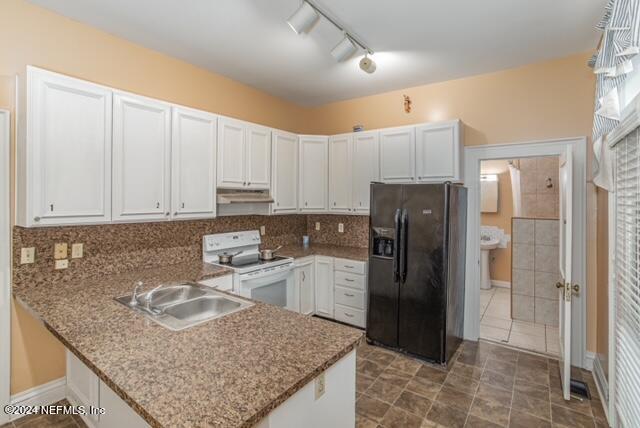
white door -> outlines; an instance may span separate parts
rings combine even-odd
[[[196,218],[208,218],[215,217],[216,211],[216,124],[217,120],[216,116],[208,113],[184,108],[173,107],[172,124],[172,191],[171,195],[173,218],[177,219]]]
[[[573,185],[572,181],[573,169],[572,149],[570,146],[560,160],[560,186],[559,190],[560,204],[560,244],[559,259],[560,271],[563,282],[558,284],[559,290],[559,335],[560,367],[564,400],[570,400],[571,352],[571,303],[573,290],[572,277],[572,223],[573,209],[572,205],[573,191]]]
[[[272,213],[295,213],[298,209],[298,136],[280,131],[273,131],[272,166],[273,177],[272,196],[274,199],[272,206]]]
[[[378,132],[366,132],[364,133],[354,133],[353,137],[352,152],[352,203],[353,211],[359,214],[368,214],[370,205],[370,183],[373,181],[378,181],[380,169],[379,162],[379,155]]]
[[[168,219],[170,214],[171,117],[171,108],[169,104],[128,94],[116,93],[114,97],[113,156],[113,221],[159,220]]]
[[[459,180],[460,174],[460,159],[459,121],[448,122],[429,124],[416,127],[416,169],[417,181],[422,182],[438,182]]]
[[[330,137],[329,142],[329,211],[339,213],[351,213],[352,194],[352,185],[351,157],[352,137],[348,133],[347,135],[339,135]]]
[[[300,136],[300,161],[299,165],[300,169],[300,212],[322,212],[327,210],[328,200],[328,138],[320,136]]]
[[[51,73],[29,68],[28,73],[28,108],[27,155],[31,160],[27,162],[28,202],[26,226],[109,222],[111,218],[111,159],[112,93],[106,88]]]
[[[317,256],[315,266],[315,304],[316,314],[330,318],[334,318],[334,274],[333,259],[329,257]]]
[[[246,187],[253,189],[269,189],[270,185],[271,151],[271,130],[263,127],[248,125],[246,133]]]
[[[221,117],[218,121],[218,157],[217,186],[223,188],[244,188],[246,185],[246,176],[245,172],[246,164],[245,160],[246,140],[246,123],[241,121]]]
[[[410,182],[415,180],[415,136],[414,127],[403,127],[383,130],[379,132],[380,156],[380,175],[383,182],[393,183],[400,182]]]
[[[315,281],[314,274],[314,260],[309,261],[301,264],[297,267],[297,273],[299,276],[300,285],[299,289],[300,297],[299,309],[301,314],[309,315],[314,313],[315,305],[315,289],[314,285]]]

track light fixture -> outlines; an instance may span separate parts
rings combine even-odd
[[[303,32],[307,32],[319,18],[320,16],[315,8],[311,6],[307,1],[303,1],[300,7],[291,15],[287,21],[289,25],[297,34],[301,34]]]
[[[370,74],[376,70],[376,64],[369,56],[375,53],[356,37],[348,32],[344,27],[337,22],[310,0],[304,0],[300,6],[295,12],[287,21],[290,27],[298,34],[309,31],[321,15],[337,28],[344,33],[344,37],[331,51],[332,56],[339,62],[344,61],[352,56],[357,51],[358,46],[365,52],[365,56],[361,59],[359,64],[361,69]]]
[[[348,59],[357,51],[357,47],[349,37],[349,36],[345,34],[344,38],[332,49],[331,54],[338,62],[341,62]]]

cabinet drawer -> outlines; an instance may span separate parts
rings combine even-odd
[[[365,274],[365,270],[366,262],[356,261],[351,260],[347,259],[335,258],[334,261],[335,270],[363,275]]]
[[[359,291],[352,289],[343,287],[336,285],[335,288],[335,302],[339,304],[348,306],[359,309],[364,309],[365,301],[365,295],[363,291]]]
[[[347,273],[348,272],[335,271],[335,284],[363,290],[365,289],[365,276],[363,275]]]
[[[366,320],[365,319],[365,312],[362,310],[351,308],[337,304],[335,306],[334,316],[336,320],[360,327],[364,328]]]

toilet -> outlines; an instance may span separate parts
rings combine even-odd
[[[480,247],[481,245],[481,275],[480,288],[484,290],[491,289],[490,264],[489,266],[490,256],[490,252],[499,246],[500,241],[498,238],[491,236],[487,234],[481,234]]]

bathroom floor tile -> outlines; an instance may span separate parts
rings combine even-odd
[[[487,339],[497,341],[507,341],[509,337],[509,330],[505,329],[498,328],[486,325],[480,324],[480,338]]]
[[[486,326],[498,328],[508,330],[510,329],[512,324],[512,320],[510,319],[499,318],[495,317],[485,314],[481,320],[481,325],[486,325]]]

